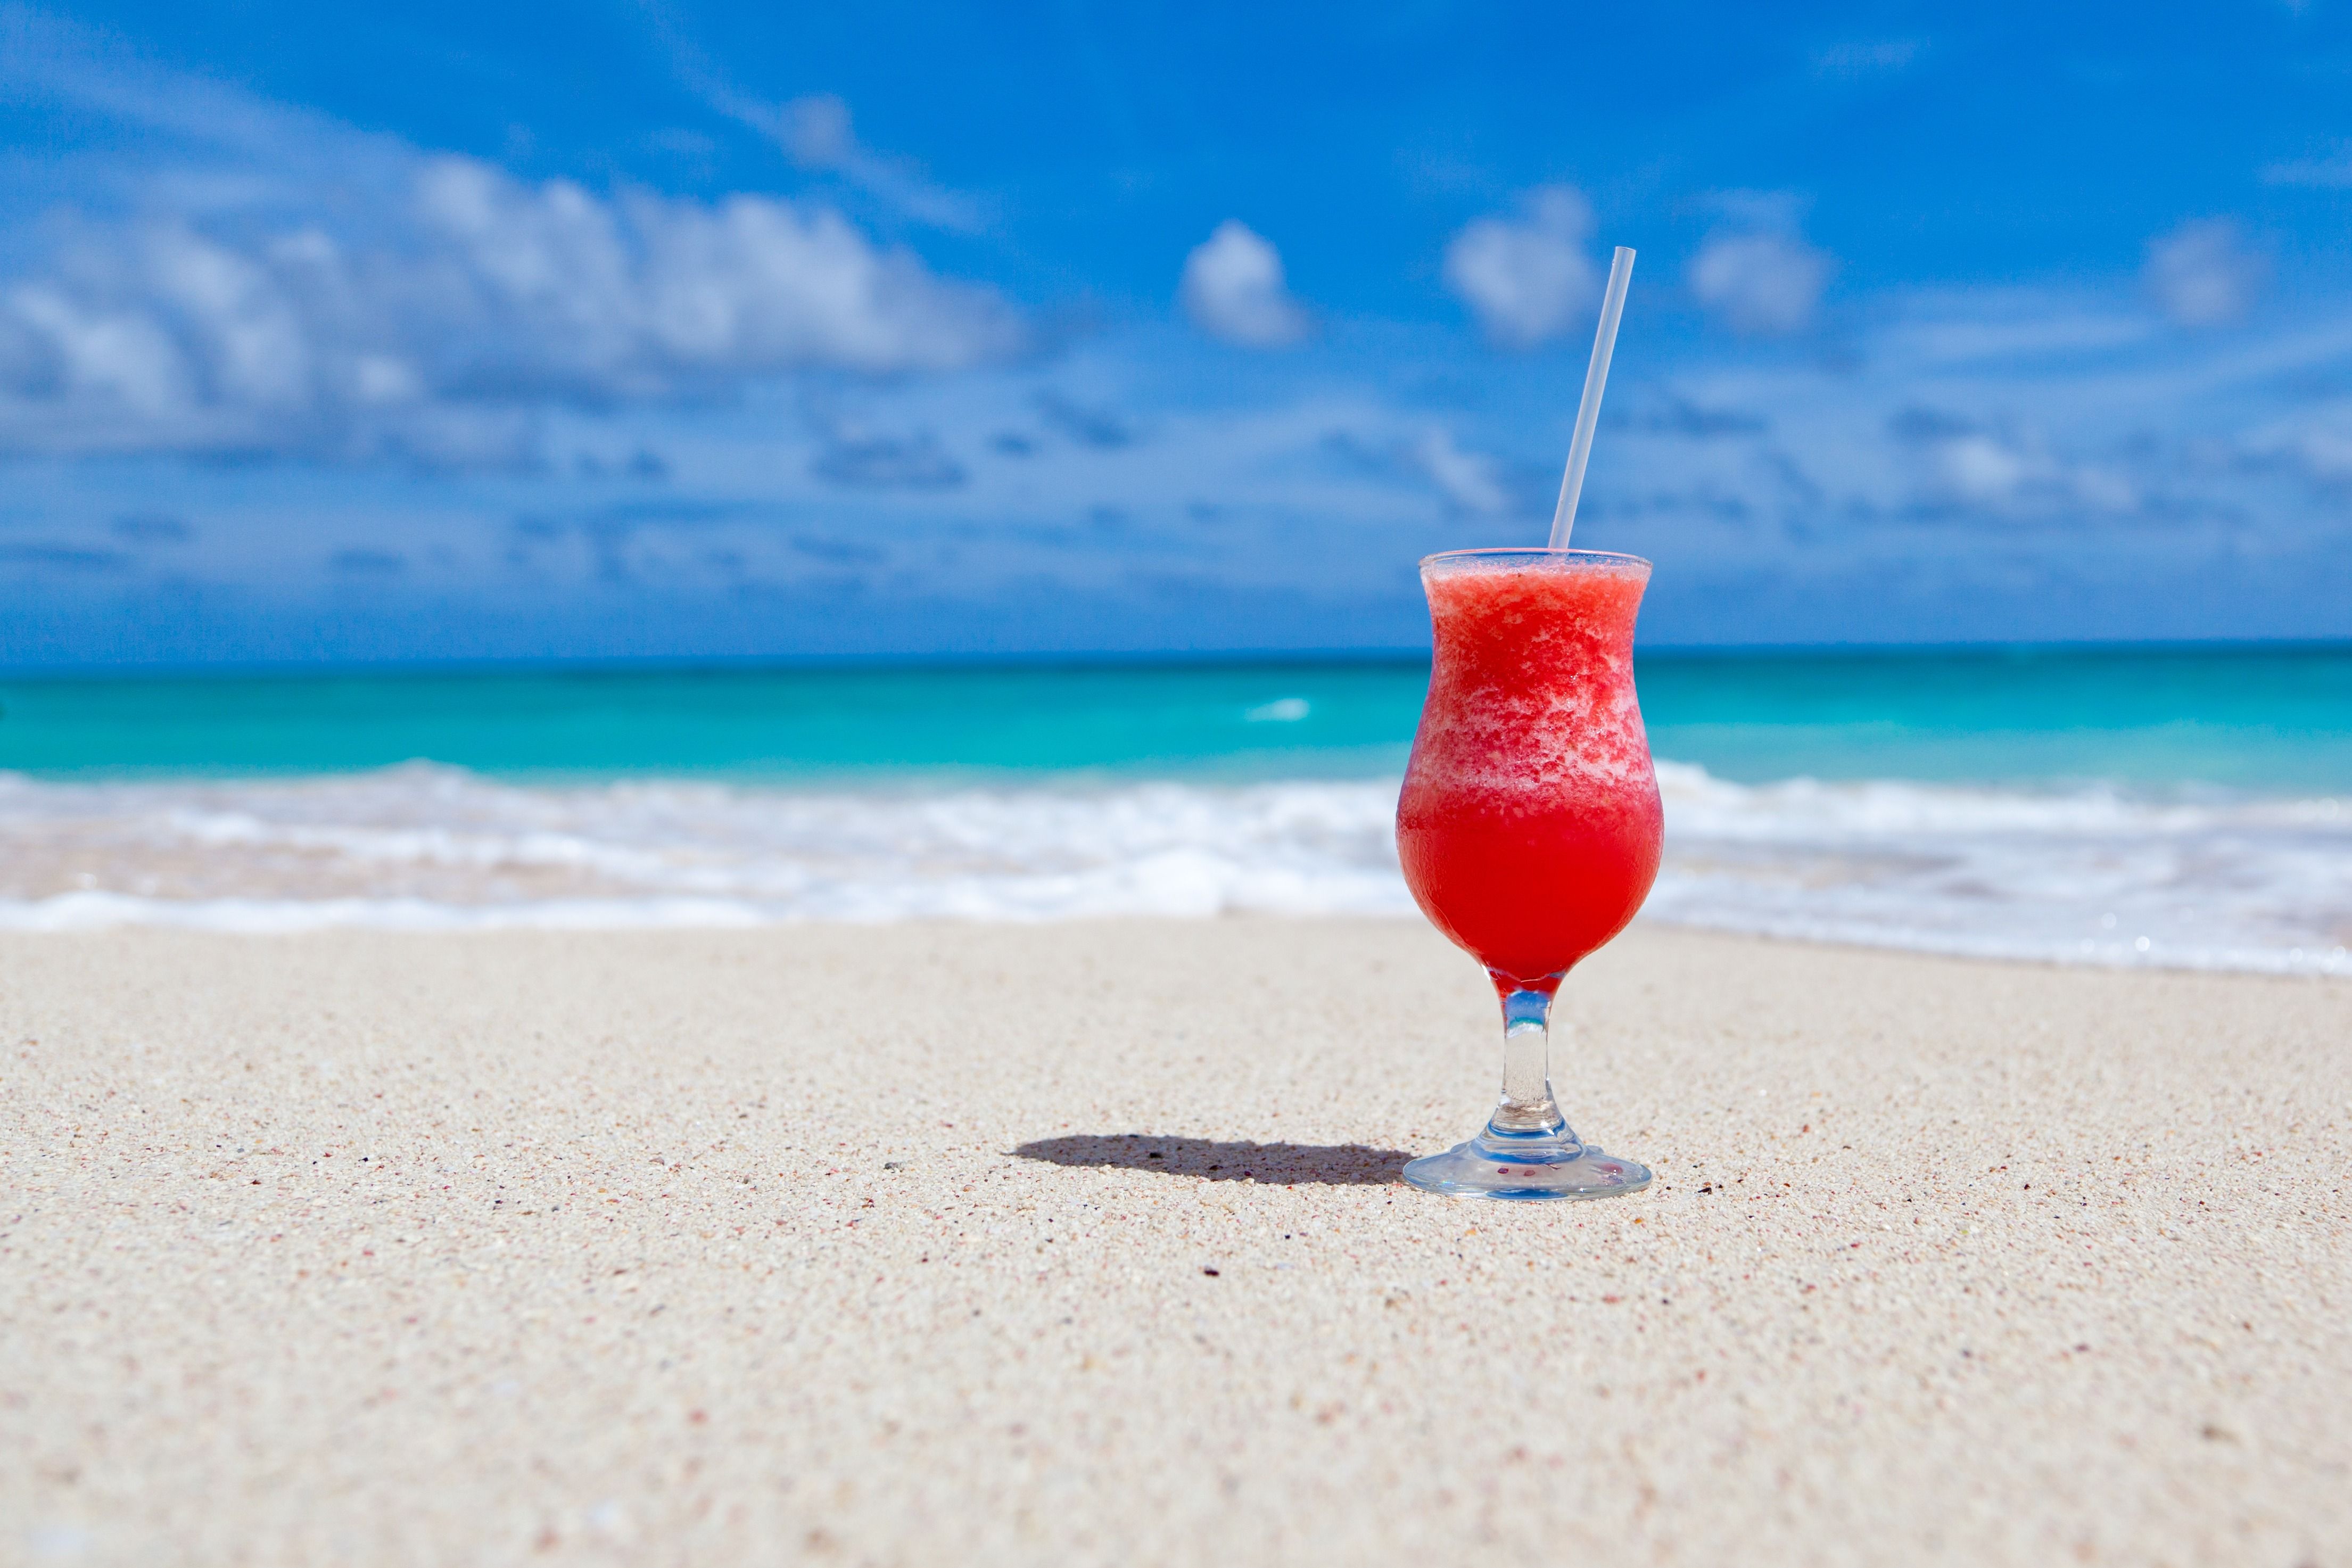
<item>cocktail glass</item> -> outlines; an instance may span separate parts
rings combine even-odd
[[[1406,1164],[1404,1180],[1429,1192],[1500,1198],[1588,1198],[1639,1192],[1652,1181],[1647,1168],[1579,1140],[1558,1109],[1549,1079],[1549,1014],[1560,984],[1575,964],[1625,928],[1652,888],[1660,862],[1664,815],[1635,693],[1632,653],[1635,619],[1652,567],[1636,556],[1572,550],[1503,549],[1443,552],[1421,563],[1435,636],[1432,677],[1398,807],[1397,841],[1406,882],[1429,920],[1486,967],[1501,1001],[1506,1037],[1502,1096],[1483,1131],[1466,1142]]]

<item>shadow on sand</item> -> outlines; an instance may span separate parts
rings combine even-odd
[[[1378,1184],[1394,1183],[1411,1153],[1353,1144],[1337,1146],[1209,1141],[1204,1139],[1129,1133],[1116,1135],[1072,1135],[1027,1142],[1011,1152],[1017,1157],[1071,1167],[1128,1169],[1221,1181],[1252,1180],[1265,1184]]]

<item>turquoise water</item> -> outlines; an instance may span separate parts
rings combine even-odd
[[[1382,777],[1400,772],[1426,679],[1423,662],[1358,662],[914,668],[576,668],[0,677],[0,768],[40,778],[240,777],[355,772],[423,758],[516,781],[671,775],[775,781],[1086,773],[1201,780]],[[1656,753],[1745,784],[1795,777],[1999,783],[2101,780],[2147,786],[2206,784],[2265,792],[2352,790],[2352,646],[1647,654],[1639,668],[1641,695]]]
[[[1024,920],[1253,912],[1414,917],[1393,853],[1394,793],[1427,679],[1424,664],[1407,660],[940,668],[582,668],[0,678],[0,929],[65,930],[139,921],[238,931],[354,924],[415,929],[741,924],[798,920]],[[1638,675],[1666,812],[1665,862],[1643,918],[1743,931],[1988,955],[2352,974],[2352,647],[2051,648],[1643,656]]]

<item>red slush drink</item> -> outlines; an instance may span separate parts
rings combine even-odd
[[[1419,905],[1436,927],[1487,967],[1499,990],[1554,990],[1560,975],[1625,927],[1644,900],[1659,868],[1664,816],[1634,688],[1631,644],[1650,565],[1635,557],[1579,552],[1460,552],[1423,564],[1435,640],[1432,679],[1400,801],[1396,832],[1404,877]]]

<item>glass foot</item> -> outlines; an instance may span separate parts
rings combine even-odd
[[[1510,1199],[1586,1199],[1630,1194],[1646,1189],[1653,1178],[1648,1168],[1633,1161],[1612,1155],[1570,1136],[1502,1134],[1492,1129],[1444,1152],[1415,1160],[1403,1166],[1402,1180],[1418,1189],[1454,1195]]]

